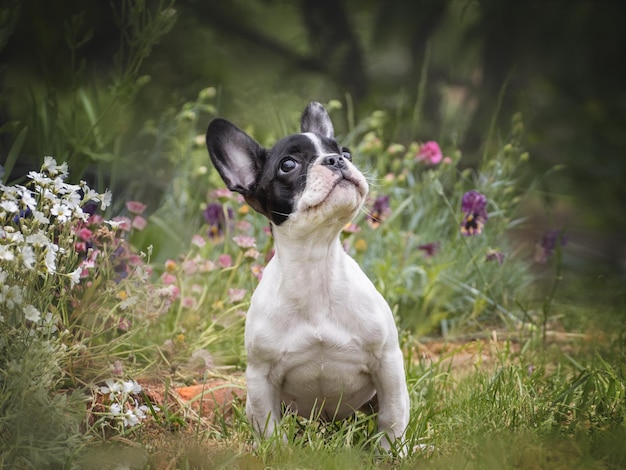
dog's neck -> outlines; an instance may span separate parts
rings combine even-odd
[[[302,270],[312,269],[318,266],[322,266],[331,262],[343,251],[337,230],[318,230],[304,234],[300,233],[296,234],[292,232],[289,226],[273,227],[275,254],[282,269],[288,269],[289,271],[297,269]]]
[[[278,265],[280,274],[281,291],[285,296],[293,298],[297,303],[301,305],[304,311],[309,309],[302,303],[325,303],[319,294],[332,292],[338,284],[338,279],[346,273],[341,267],[346,254],[343,248],[337,231],[317,231],[295,238],[288,232],[288,227],[275,227],[274,234],[275,255],[272,261]],[[302,295],[307,292],[318,293],[314,296]]]

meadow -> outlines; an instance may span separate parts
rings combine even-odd
[[[507,126],[496,125],[504,118],[498,102],[478,155],[467,156],[451,134],[423,141],[398,135],[395,115],[375,108],[357,118],[350,96],[324,103],[342,130],[337,139],[352,150],[354,163],[366,174],[371,190],[363,210],[340,234],[345,250],[356,259],[390,304],[399,328],[412,407],[405,443],[410,452],[404,458],[379,452],[375,417],[358,414],[346,422],[322,424],[315,420],[285,416],[282,422],[290,441],[285,445],[273,440],[257,443],[245,416],[245,358],[243,332],[249,299],[273,251],[268,223],[238,195],[227,191],[208,158],[203,136],[209,120],[218,115],[220,89],[203,87],[196,98],[140,124],[137,134],[122,134],[136,118],[134,101],[147,82],[139,68],[155,43],[171,26],[168,9],[153,17],[144,17],[141,4],[129,14],[128,31],[134,31],[118,72],[106,86],[79,84],[68,93],[41,100],[47,92],[32,88],[32,127],[14,123],[2,130],[14,137],[0,172],[0,468],[161,469],[224,468],[569,468],[616,469],[626,467],[626,328],[624,322],[623,280],[582,274],[566,228],[550,218],[551,185],[559,165],[537,174],[527,147],[523,114],[506,115]],[[267,147],[284,133],[297,131],[300,107],[280,110],[281,120],[273,134],[246,129]],[[55,149],[37,156],[39,167],[14,178],[19,162],[38,147]],[[429,119],[423,110],[425,83],[421,82],[413,116],[414,126]],[[466,108],[445,109],[448,124],[461,122]],[[545,227],[532,226],[539,212],[551,222]],[[67,40],[78,50],[84,39],[78,33]]]
[[[2,335],[1,458],[6,468],[354,468],[431,466],[437,468],[518,468],[553,467],[622,468],[625,428],[624,329],[588,319],[599,315],[609,322],[608,305],[561,303],[558,290],[578,288],[562,286],[567,234],[555,228],[534,242],[506,235],[521,223],[520,204],[532,196],[533,184],[523,170],[529,158],[520,141],[521,117],[514,115],[508,137],[477,169],[459,169],[463,156],[458,149],[441,149],[437,142],[385,143],[383,112],[374,112],[343,138],[370,179],[372,189],[366,208],[341,234],[345,249],[360,262],[391,305],[400,328],[412,403],[411,423],[405,439],[412,450],[405,460],[378,454],[374,418],[359,415],[349,422],[325,425],[288,416],[283,421],[291,440],[288,446],[267,442],[254,449],[252,432],[243,414],[244,367],[243,328],[248,300],[271,254],[271,238],[266,222],[239,197],[221,187],[213,173],[206,180],[206,201],[198,202],[195,233],[174,232],[165,205],[148,215],[142,201],[126,201],[118,216],[104,217],[115,195],[91,189],[86,182],[68,183],[72,169],[50,156],[20,184],[2,185],[1,218]],[[176,236],[187,249],[173,254],[167,238]],[[189,145],[190,152],[205,152],[200,133]],[[196,383],[196,396],[181,398],[180,391]],[[198,98],[205,105],[214,93],[205,89]],[[342,113],[342,103],[330,102],[331,113]],[[214,398],[221,390],[233,395],[221,397],[228,405]]]

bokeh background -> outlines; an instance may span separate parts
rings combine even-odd
[[[151,1],[133,17],[133,5],[143,2],[3,0],[0,18],[0,163],[4,165],[19,143],[19,155],[5,181],[17,180],[30,169],[38,167],[43,154],[72,160],[69,167],[101,188],[110,186],[116,195],[147,201],[154,208],[161,204],[177,162],[165,142],[170,122],[181,117],[179,111],[206,89],[214,90],[203,127],[215,115],[223,116],[253,132],[264,143],[291,129],[307,101],[339,100],[347,112],[335,117],[338,134],[345,133],[353,122],[377,109],[386,111],[389,137],[398,142],[438,140],[444,149],[460,148],[465,166],[476,165],[487,152],[488,137],[497,142],[516,112],[523,116],[525,143],[537,185],[534,199],[527,202],[528,224],[516,236],[535,238],[548,228],[562,228],[568,232],[568,263],[598,280],[611,276],[622,290],[626,265],[626,186],[626,68],[624,64],[626,2],[579,0],[528,0],[523,2],[499,0],[241,0],[229,2],[206,0]]]

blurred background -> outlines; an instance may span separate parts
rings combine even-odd
[[[3,0],[0,15],[0,162],[5,168],[4,182],[19,181],[30,169],[37,168],[45,154],[68,160],[74,178],[86,178],[101,189],[110,186],[121,205],[128,198],[146,201],[153,210],[168,203],[174,172],[186,166],[195,191],[205,191],[207,178],[214,178],[201,137],[210,119],[220,114],[244,128],[265,144],[287,131],[293,131],[304,105],[311,100],[342,102],[342,113],[333,114],[338,134],[346,134],[359,119],[377,109],[385,112],[389,142],[438,140],[444,149],[461,149],[463,166],[472,167],[489,155],[489,144],[499,144],[515,113],[522,113],[526,147],[537,184],[534,197],[524,203],[528,222],[516,235],[536,239],[547,229],[565,229],[568,235],[569,263],[600,282],[611,277],[622,294],[626,267],[626,185],[626,67],[624,63],[626,2],[585,0],[519,1],[491,0],[261,0],[93,1]]]

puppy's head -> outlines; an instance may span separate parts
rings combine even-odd
[[[363,174],[353,165],[350,150],[340,147],[335,140],[332,122],[321,104],[313,102],[306,107],[301,120],[301,133],[288,136],[280,140],[270,149],[265,149],[243,131],[225,119],[215,119],[209,125],[206,136],[207,147],[213,163],[229,189],[241,193],[252,208],[264,215],[277,227],[287,223],[292,228],[299,226],[306,227],[344,225],[356,215],[369,189]]]

